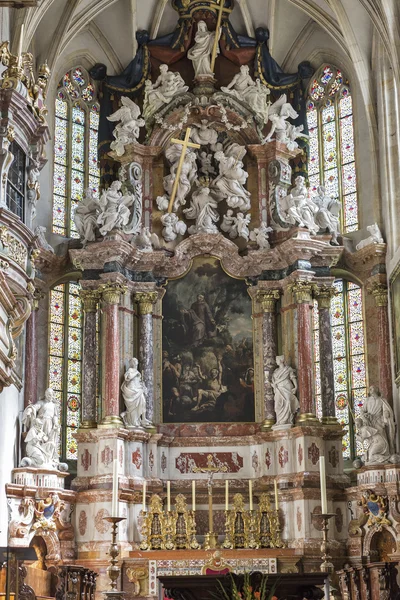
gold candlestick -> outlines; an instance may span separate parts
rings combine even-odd
[[[231,516],[232,511],[228,509],[229,510],[225,510],[225,538],[223,542],[222,547],[226,549],[232,549],[234,546],[233,537],[234,533],[234,529],[232,526],[232,514]]]
[[[323,572],[332,573],[334,570],[334,566],[332,562],[330,562],[332,557],[329,554],[329,544],[328,539],[329,523],[329,519],[335,516],[335,513],[325,513],[320,515],[322,519],[323,523],[322,534],[323,532],[323,540],[321,544],[322,560],[324,561],[321,563],[320,570]]]
[[[253,549],[259,549],[258,529],[257,514],[255,510],[249,511],[248,528],[249,529],[247,547]]]
[[[110,565],[107,570],[108,575],[111,581],[111,591],[107,592],[107,594],[120,595],[124,593],[117,590],[117,580],[120,574],[121,570],[118,564],[119,546],[118,548],[117,539],[118,523],[127,519],[124,517],[119,517],[109,516],[102,519],[112,524],[112,539],[109,552],[110,556],[111,556]]]
[[[190,548],[193,549],[200,549],[200,545],[197,540],[196,535],[196,529],[195,510],[194,512],[193,510],[189,512],[189,530]]]

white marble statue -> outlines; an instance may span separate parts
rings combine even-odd
[[[235,216],[232,209],[228,209],[226,215],[223,216],[223,221],[221,225],[221,230],[229,234],[229,236],[232,240],[238,237],[242,237],[248,242],[250,233],[248,227],[251,220],[251,214],[244,215],[242,212],[238,212]]]
[[[206,176],[211,175],[215,175],[216,173],[215,169],[212,163],[212,157],[213,157],[212,153],[207,153],[206,151],[202,151],[199,155],[199,160],[201,164],[200,170],[202,174]]]
[[[45,237],[46,229],[47,231],[46,227],[42,226],[37,226],[34,231],[35,235],[37,238],[40,245],[43,249],[48,251],[54,254],[54,249],[47,241]]]
[[[133,246],[134,246],[143,252],[151,252],[155,249],[159,249],[161,247],[159,238],[157,234],[150,232],[149,227],[142,227],[139,233],[135,235],[131,242]]]
[[[129,368],[125,371],[124,380],[121,386],[122,395],[126,406],[126,411],[121,414],[124,424],[129,427],[143,427],[152,426],[151,422],[146,419],[146,401],[147,389],[142,379],[142,376],[138,369],[138,359],[132,358],[129,362]]]
[[[60,423],[59,418],[55,395],[53,389],[49,388],[45,391],[44,399],[30,405],[23,411],[22,422],[27,431],[25,439],[26,447],[26,457],[22,459],[21,466],[28,466],[54,468],[58,466],[59,460],[58,456]]]
[[[178,235],[184,235],[186,231],[187,227],[185,223],[179,219],[179,217],[174,213],[166,213],[162,215],[160,219],[163,226],[162,235],[163,239],[167,242],[171,242],[175,240]]]
[[[231,239],[235,239],[237,236],[236,218],[232,209],[228,209],[226,213],[223,217],[222,222],[220,226],[221,230],[228,234]]]
[[[191,189],[192,185],[197,180],[197,174],[196,153],[189,148],[185,155],[179,179],[174,205],[174,211],[186,204],[186,198]],[[171,196],[172,191],[176,176],[179,161],[182,150],[182,146],[178,144],[172,144],[165,152],[166,157],[171,162],[170,174],[164,177],[163,182],[164,188],[168,196]],[[161,211],[159,202],[157,198],[158,205]],[[167,198],[167,207],[169,202]],[[165,206],[165,203],[160,205]]]
[[[210,122],[206,119],[202,119],[200,124],[193,124],[190,137],[193,142],[200,145],[210,145],[212,150],[217,143],[218,133],[215,129],[212,128]]]
[[[356,250],[359,250],[371,244],[378,244],[385,243],[377,223],[372,224],[374,225],[367,226],[367,230],[370,234],[370,236],[360,241],[356,246]]]
[[[287,124],[286,122],[289,117],[293,119],[297,118],[299,116],[290,103],[287,102],[286,94],[283,94],[278,100],[269,107],[269,119],[272,125],[269,133],[265,139],[264,143],[271,141],[274,134],[276,135],[276,140],[287,143]]]
[[[297,379],[294,369],[287,365],[284,356],[276,356],[277,369],[273,373],[271,382],[274,392],[274,404],[276,416],[276,422],[275,426],[288,425],[293,424],[294,417],[299,407],[299,403],[296,395],[297,391]]]
[[[121,191],[122,184],[119,180],[115,180],[107,190],[103,190],[99,200],[100,212],[97,218],[97,222],[100,226],[100,232],[103,237],[113,230],[120,230],[129,223],[130,215],[130,211],[128,207],[134,202],[134,197],[131,193],[123,195]]]
[[[217,151],[214,156],[219,165],[219,173],[212,183],[212,189],[219,195],[221,200],[225,199],[229,208],[236,208],[244,212],[250,209],[250,192],[244,186],[248,177],[248,173],[244,170],[243,163],[240,159],[233,156],[226,156],[223,151]]]
[[[319,228],[315,221],[315,215],[318,209],[316,205],[309,197],[308,191],[305,185],[305,178],[299,175],[295,180],[295,185],[287,196],[280,199],[280,208],[284,218],[288,223],[309,229],[312,234],[316,235]]]
[[[337,238],[339,231],[339,216],[341,208],[340,202],[326,195],[325,186],[321,185],[317,187],[317,196],[311,198],[318,209],[314,216],[315,221],[319,228],[332,234],[331,245],[339,245]]]
[[[393,410],[387,400],[381,396],[378,389],[374,386],[370,386],[369,391],[369,395],[364,401],[363,405],[360,410],[357,427],[360,438],[363,441],[368,440],[368,446],[365,456],[365,464],[381,464],[387,462],[398,462],[398,457],[395,453],[395,438],[396,428]]]
[[[168,70],[168,65],[162,63],[159,68],[160,74],[154,84],[149,80],[146,81],[145,86],[145,95],[143,109],[143,116],[147,118],[158,110],[163,106],[169,103],[175,97],[183,94],[187,92],[189,88],[185,84],[183,79],[179,72],[173,72]]]
[[[32,158],[28,167],[27,191],[27,195],[28,203],[30,207],[30,214],[31,224],[36,218],[37,208],[37,203],[40,198],[40,185],[39,180],[40,171],[38,167],[39,163]]]
[[[219,215],[217,211],[218,202],[211,196],[209,187],[199,187],[192,195],[191,203],[189,208],[183,210],[184,213],[187,219],[196,221],[195,224],[188,228],[188,233],[191,235],[197,233],[204,233],[211,234],[218,233],[218,228],[215,224],[219,219]]]
[[[197,25],[197,31],[195,37],[195,44],[187,51],[187,58],[192,61],[195,74],[195,77],[206,75],[213,75],[211,68],[211,58],[216,32],[210,32],[205,21],[200,20]],[[217,35],[221,36],[221,28]],[[219,43],[217,49],[217,54],[219,54]]]
[[[287,147],[290,151],[296,150],[299,146],[296,140],[300,138],[304,138],[308,139],[310,135],[303,133],[304,125],[302,124],[298,126],[288,123],[286,123],[286,130],[285,132],[286,138],[285,142]]]
[[[261,221],[259,228],[254,228],[250,233],[250,240],[257,243],[259,250],[265,250],[270,248],[269,239],[269,233],[273,231],[272,227],[268,227],[265,221]]]
[[[125,152],[125,146],[132,143],[136,142],[140,133],[140,128],[145,125],[144,119],[140,118],[140,108],[135,102],[126,96],[122,96],[121,99],[122,106],[114,113],[106,118],[110,121],[113,122],[121,121],[115,128],[113,132],[115,139],[110,145],[111,150],[115,151],[118,156],[122,156]]]
[[[263,124],[266,124],[268,120],[269,106],[268,98],[270,91],[258,78],[256,82],[250,77],[248,65],[242,65],[239,72],[226,87],[221,87],[221,91],[234,96],[240,100],[246,102],[250,107],[259,117]]]
[[[87,188],[84,193],[82,200],[78,204],[75,210],[73,218],[76,227],[85,248],[87,242],[94,242],[96,237],[95,233],[97,228],[97,220],[100,208],[99,202],[93,195],[93,191],[91,188]]]

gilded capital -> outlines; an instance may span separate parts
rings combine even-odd
[[[96,290],[80,289],[80,297],[82,301],[82,305],[84,312],[96,312],[100,293]]]
[[[371,293],[375,300],[376,306],[380,307],[381,306],[387,306],[388,302],[388,289],[386,284],[377,282],[373,282],[367,289]]]
[[[312,293],[315,285],[308,281],[300,281],[300,280],[293,283],[290,288],[294,296],[295,302],[298,304],[307,303],[311,303],[312,299]]]
[[[117,283],[110,283],[108,284],[104,284],[99,287],[99,290],[102,295],[103,300],[108,304],[119,304],[121,295],[126,293],[127,287],[121,284]]]
[[[137,292],[135,295],[135,300],[137,301],[139,308],[139,314],[141,315],[152,314],[153,310],[153,304],[157,301],[158,297],[157,292]]]
[[[335,294],[335,287],[325,285],[319,286],[316,285],[314,289],[314,295],[316,296],[318,303],[318,309],[330,309],[331,299]]]
[[[257,300],[261,305],[263,312],[275,312],[275,306],[276,302],[280,297],[281,292],[277,289],[272,289],[270,290],[261,290],[257,292],[256,297]]]

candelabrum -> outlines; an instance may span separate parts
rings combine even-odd
[[[223,542],[222,547],[225,549],[233,549],[234,547],[234,530],[231,525],[231,511],[229,510],[225,510],[225,538]]]
[[[253,549],[259,548],[259,540],[258,542],[259,534],[259,530],[258,523],[257,512],[253,510],[249,510],[248,529],[248,534],[247,547]]]
[[[196,535],[196,526],[195,511],[193,510],[189,512],[188,529],[189,529],[188,533],[190,542],[190,548],[193,549],[200,549],[200,545],[197,540]]]
[[[332,573],[334,570],[334,566],[331,561],[331,557],[329,554],[329,545],[328,538],[329,524],[329,520],[336,515],[333,513],[326,513],[320,515],[322,520],[322,526],[323,540],[321,544],[322,560],[323,562],[321,563],[320,570],[323,572]]]
[[[109,596],[114,597],[122,596],[124,593],[117,590],[117,581],[119,577],[121,571],[118,565],[118,561],[119,549],[117,542],[117,537],[118,525],[121,521],[125,520],[125,517],[117,517],[111,516],[109,517],[104,517],[104,520],[112,524],[112,539],[110,547],[109,554],[111,557],[110,561],[110,565],[107,570],[108,575],[111,581],[111,590],[105,593]]]
[[[165,518],[165,535],[164,548],[167,550],[171,550],[175,549],[173,530],[174,528],[174,517],[171,511],[167,511]]]
[[[277,548],[281,548],[285,547],[285,542],[282,541],[281,536],[281,532],[279,518],[279,510],[272,510],[270,516],[271,538],[271,546]]]

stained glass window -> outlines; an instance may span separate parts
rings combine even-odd
[[[343,279],[339,279],[334,282],[335,294],[331,300],[330,310],[333,353],[335,405],[337,420],[346,427],[347,432],[343,439],[343,455],[345,459],[353,459],[364,451],[355,437],[355,423],[366,394],[366,375],[362,289],[356,284]],[[314,366],[315,394],[318,418],[322,417],[320,367],[320,360],[319,343],[318,304],[315,300],[313,314]]]
[[[74,211],[78,202],[82,197],[85,189],[89,187],[93,190],[95,196],[98,196],[100,174],[97,157],[97,137],[99,122],[99,107],[96,101],[95,89],[83,67],[78,67],[65,74],[60,83],[55,102],[54,166],[53,195],[53,231],[63,236],[72,237],[78,237],[73,219]]]
[[[67,282],[54,287],[50,293],[49,336],[49,361],[48,384],[55,392],[59,407],[61,435],[60,440],[60,457],[66,461],[77,460],[77,445],[73,435],[79,425],[80,420],[81,400],[82,331],[83,315],[79,293],[80,286],[75,282]]]
[[[352,101],[349,84],[340,69],[325,64],[317,73],[310,86],[307,107],[307,115],[309,131],[309,145],[308,170],[311,193],[316,195],[318,185],[324,185],[327,195],[340,200],[342,205],[341,218],[342,233],[358,230],[358,211],[354,143],[354,135]]]
[[[25,205],[25,177],[26,159],[25,154],[19,145],[14,140],[10,146],[10,151],[13,155],[14,159],[9,168],[6,191],[6,203],[8,209],[19,217],[24,222]]]

